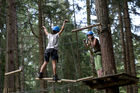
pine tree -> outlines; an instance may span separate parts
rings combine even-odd
[[[130,18],[128,10],[128,7],[127,0],[124,0],[124,23],[125,27],[126,37],[127,51],[126,49],[127,53],[126,54],[127,62],[130,67],[131,68],[127,70],[131,71],[128,73],[134,76],[136,76],[136,72],[135,61],[133,47],[132,34],[131,29]],[[133,85],[133,91],[130,87],[130,91],[129,89],[128,93],[138,93],[138,89],[136,84],[134,87]]]
[[[15,51],[15,40],[16,42],[15,38],[15,34],[17,29],[16,12],[16,4],[15,0],[7,0],[8,7],[7,16],[7,36],[6,51],[7,51],[6,54],[6,62],[5,71],[7,72],[15,70],[15,56],[16,58]],[[16,91],[15,86],[15,79],[14,77],[16,76],[12,75],[8,75],[10,76],[5,76],[4,87],[4,93],[14,92]]]
[[[96,10],[98,22],[100,22],[102,24],[101,29],[100,35],[101,49],[102,59],[103,69],[104,75],[115,74],[116,72],[115,62],[113,50],[112,39],[111,34],[111,30],[109,26],[110,22],[109,21],[108,9],[107,4],[107,0],[96,0]],[[115,88],[111,88],[105,89],[106,93],[119,93],[119,91],[118,87],[113,87]],[[103,7],[100,7],[101,6]]]

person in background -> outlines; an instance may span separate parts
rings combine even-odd
[[[87,43],[85,39],[84,42],[85,47],[89,49],[91,53],[92,52],[93,52],[95,65],[95,69],[97,70],[98,77],[101,77],[103,75],[102,71],[102,67],[101,54],[100,44],[98,40],[98,39],[93,36],[93,32],[91,31],[89,31],[86,33],[87,37]]]

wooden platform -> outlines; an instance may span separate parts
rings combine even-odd
[[[57,81],[59,83],[64,82],[71,83],[82,82],[89,86],[90,88],[95,89],[103,89],[116,86],[118,87],[120,86],[124,86],[138,83],[139,79],[139,78],[129,75],[125,73],[120,73],[122,74],[107,75],[108,76],[98,77],[94,78],[93,76],[82,78],[75,80],[66,79],[62,79]],[[52,79],[54,78],[41,78],[43,79],[36,78],[36,80],[47,80],[47,82],[53,82],[51,83],[56,82]]]
[[[129,75],[125,73],[120,73],[122,74],[117,74],[105,76],[103,77],[93,78],[92,76],[90,77],[78,79],[77,81],[82,81],[83,82],[91,88],[94,89],[103,89],[111,87],[118,86],[118,87],[121,86],[129,85],[138,83],[139,78]]]

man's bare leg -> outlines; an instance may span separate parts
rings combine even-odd
[[[44,61],[43,65],[41,67],[40,72],[43,72],[46,67],[48,63],[49,62]]]
[[[56,75],[56,60],[52,60],[53,73],[53,75]]]
[[[44,62],[40,69],[39,78],[43,78],[43,72],[46,67],[48,63],[49,62],[44,61]]]

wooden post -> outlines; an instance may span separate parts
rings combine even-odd
[[[90,25],[82,28],[72,30],[72,32],[76,32],[80,31],[84,29],[87,29],[92,27],[101,26],[101,23],[97,23],[99,24]]]

